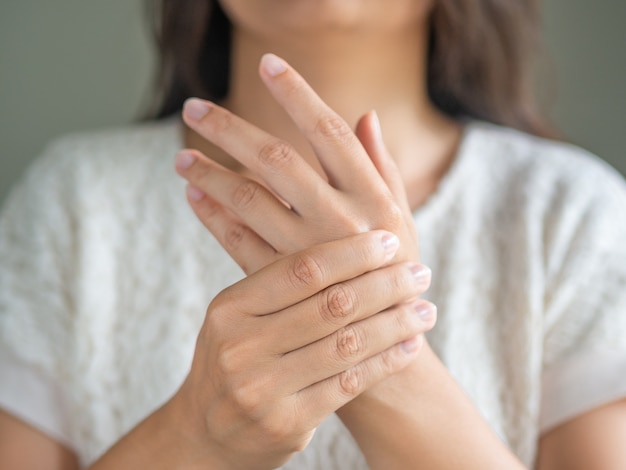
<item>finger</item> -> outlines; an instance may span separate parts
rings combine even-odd
[[[283,356],[280,362],[290,380],[282,385],[289,387],[285,392],[295,392],[352,368],[363,361],[395,345],[425,332],[434,326],[436,314],[431,308],[432,304],[422,301],[405,304],[389,309],[358,322],[352,323],[338,330],[334,333],[306,347],[295,350]]]
[[[414,224],[412,210],[407,195],[402,176],[396,163],[391,156],[384,143],[378,117],[376,113],[372,111],[363,116],[357,124],[356,133],[386,185],[396,203],[404,215],[405,222],[409,228]],[[418,244],[416,231],[412,230],[409,234],[413,240],[413,245],[416,249]],[[416,252],[413,256],[417,256]]]
[[[311,144],[332,185],[339,189],[354,190],[379,179],[375,169],[371,163],[358,139],[348,124],[335,112],[329,108],[300,75],[283,60],[272,54],[265,54],[261,60],[260,67],[260,74],[272,95],[286,111]]]
[[[319,340],[352,323],[365,319],[394,305],[404,302],[425,292],[430,285],[431,273],[428,267],[412,263],[400,263],[395,265],[381,268],[345,282],[334,284],[318,294],[300,303],[268,317],[260,333],[268,336],[276,354],[284,354]],[[290,335],[285,338],[284,331],[289,331]]]
[[[237,313],[258,316],[277,312],[306,299],[331,285],[348,280],[385,265],[395,254],[399,246],[399,239],[388,231],[376,230],[319,245],[280,259],[223,291],[220,297],[225,316]],[[219,306],[214,306],[213,310],[219,310]]]
[[[315,210],[319,205],[313,205],[311,194],[323,195],[329,192],[328,184],[289,144],[271,135],[215,104],[200,99],[190,99],[185,102],[183,117],[186,123],[199,134],[222,149],[264,180],[272,190],[288,203],[298,213]]]
[[[299,222],[300,218],[264,186],[258,182],[225,168],[209,159],[196,150],[181,150],[176,157],[176,168],[179,174],[188,180],[192,186],[199,189],[210,197],[235,214],[253,231],[266,241],[277,251],[282,253],[295,251],[293,245],[294,237],[288,236],[283,232],[277,231],[275,227],[292,227]],[[273,220],[270,225],[267,220]]]
[[[249,275],[276,260],[279,256],[272,246],[259,236],[218,202],[212,199],[199,189],[193,186],[187,186],[187,199],[192,209],[198,218],[242,269],[245,273]]]
[[[375,167],[392,194],[396,202],[405,210],[409,210],[405,188],[400,172],[395,162],[389,153],[384,143],[378,117],[375,111],[371,111],[363,116],[358,122],[355,133],[366,151]]]
[[[329,415],[374,385],[405,368],[416,358],[424,342],[422,334],[396,345],[330,378],[312,385],[300,391],[296,396],[299,410],[310,420],[309,426],[313,427],[318,425]]]

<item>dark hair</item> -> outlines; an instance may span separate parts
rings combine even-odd
[[[533,84],[534,74],[533,52],[538,45],[539,31],[539,10],[536,0],[519,0],[508,2],[497,0],[436,0],[429,22],[430,32],[428,58],[428,92],[433,103],[449,116],[476,118],[508,126],[538,135],[552,136],[553,132],[537,109]],[[228,93],[232,25],[216,0],[147,0],[159,55],[159,72],[156,85],[157,95],[150,116],[156,118],[164,117],[181,110],[184,100],[192,95],[219,102]]]

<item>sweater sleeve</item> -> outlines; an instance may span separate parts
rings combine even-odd
[[[71,391],[68,384],[73,362],[73,286],[76,246],[76,220],[75,199],[72,181],[75,177],[71,153],[61,140],[49,146],[11,191],[0,213],[0,378],[0,407],[71,448],[71,432],[69,422],[71,415]]]
[[[552,216],[546,230],[546,309],[544,329],[544,359],[542,379],[542,402],[539,428],[544,432],[596,407],[626,397],[626,186],[621,176],[601,166],[592,164],[582,169],[569,187],[561,193],[560,207]]]

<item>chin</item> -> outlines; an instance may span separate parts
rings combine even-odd
[[[430,10],[432,0],[218,0],[235,27],[239,27],[253,33],[275,36],[282,33],[291,35],[330,32],[348,32],[383,29],[392,30],[423,20]]]

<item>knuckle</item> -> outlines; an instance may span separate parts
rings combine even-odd
[[[381,199],[374,201],[370,204],[373,215],[376,214],[374,219],[371,222],[371,226],[376,228],[383,229],[396,234],[400,234],[406,231],[407,222],[404,214],[401,208],[387,196],[381,196]]]
[[[332,286],[326,290],[321,298],[320,309],[319,307],[320,314],[323,320],[330,323],[336,323],[341,322],[345,319],[352,316],[356,310],[357,306],[357,296],[353,287],[345,283],[341,283]]]
[[[380,367],[383,377],[386,377],[396,372],[400,365],[400,360],[397,348],[391,348],[384,351],[379,355],[380,359]]]
[[[240,413],[246,416],[251,420],[256,421],[260,419],[262,415],[263,403],[261,395],[258,391],[258,387],[254,381],[249,380],[239,382],[231,387],[231,395],[233,403]]]
[[[246,236],[248,232],[247,228],[239,224],[234,224],[229,227],[226,231],[224,235],[224,242],[226,250],[233,250],[239,247],[242,243]]]
[[[290,145],[283,141],[279,140],[272,140],[261,148],[258,155],[259,161],[268,167],[278,169],[282,168],[293,159],[293,150]]]
[[[213,299],[207,310],[207,314],[205,318],[205,327],[209,336],[217,335],[221,335],[225,328],[226,319],[232,316],[231,310],[228,306],[228,292],[222,292],[220,295]]]
[[[197,210],[198,214],[204,224],[205,223],[207,225],[219,218],[217,217],[220,213],[220,206],[216,203],[212,202],[209,198],[204,198],[201,204]]]
[[[404,215],[400,207],[397,204],[393,203],[387,205],[384,210],[380,212],[384,218],[382,226],[395,233],[405,224]]]
[[[337,214],[336,218],[338,223],[342,227],[346,230],[348,234],[354,234],[363,233],[371,229],[370,223],[354,211],[350,209],[342,213]]]
[[[311,287],[316,287],[322,284],[325,278],[323,268],[313,256],[306,254],[301,254],[295,258],[289,271],[289,279],[292,285],[298,287],[302,286]]]
[[[339,380],[339,389],[342,394],[351,397],[358,395],[364,389],[365,381],[365,374],[362,365],[357,365],[340,373],[338,378]]]
[[[335,352],[339,359],[343,361],[349,360],[361,356],[365,348],[364,339],[354,326],[347,326],[337,331],[336,335]]]
[[[338,116],[333,114],[321,116],[317,121],[315,127],[315,133],[323,137],[327,138],[343,140],[347,140],[352,134],[352,130],[345,121]]]
[[[237,376],[242,370],[241,363],[242,363],[239,351],[231,345],[225,345],[220,352],[217,361],[217,370],[221,373],[219,374],[229,380]]]
[[[246,209],[250,207],[258,197],[260,191],[260,187],[257,183],[253,181],[247,180],[237,185],[237,186],[233,192],[232,199],[233,205],[238,209]]]
[[[263,343],[256,337],[240,337],[231,333],[231,337],[223,338],[215,347],[217,354],[217,369],[224,378],[231,383],[237,383],[255,372],[255,360],[258,356],[258,351]],[[222,329],[226,331],[232,331],[237,322],[229,321],[224,324]]]

